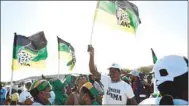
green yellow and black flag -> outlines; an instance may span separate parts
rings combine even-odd
[[[47,41],[45,37],[45,35],[43,31],[42,31],[28,37],[21,35],[17,35],[15,32],[13,47],[13,52],[12,69],[14,71],[19,70],[21,68],[25,67],[30,67],[39,69],[43,69],[42,70],[46,68],[46,62],[45,62],[48,56],[47,51]]]
[[[72,45],[69,43],[63,40],[57,36],[58,42],[58,56],[60,69],[58,70],[63,70],[63,68],[60,68],[66,66],[69,68],[70,72],[71,71],[75,65],[76,61],[75,55],[75,51]]]
[[[157,58],[155,53],[151,47],[152,56],[154,65],[157,61]]]
[[[138,26],[141,22],[140,18],[139,17],[138,7],[134,4],[128,1],[99,1],[98,0],[97,5],[94,18],[94,22],[100,24],[106,25],[106,26],[110,27],[115,30],[120,30],[134,34],[136,33],[136,30]]]

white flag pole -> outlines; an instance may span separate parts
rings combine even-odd
[[[58,80],[60,77],[60,61],[59,57],[60,59],[59,48],[59,37],[57,35],[57,37],[58,45],[57,43],[58,47]]]
[[[13,65],[14,61],[13,59],[12,61],[11,74],[11,83],[9,95],[13,94],[12,93],[13,81],[13,69],[14,65],[13,67],[14,63]],[[12,51],[13,54],[11,55],[16,55],[14,54],[15,50],[14,52],[14,47],[15,45],[14,44],[16,43],[15,39],[16,41],[16,35],[18,34],[14,33],[14,39],[13,43],[14,41],[13,45],[13,53]]]
[[[90,46],[92,44],[92,40],[94,27],[96,18],[98,11],[98,7],[100,3],[100,1],[97,1],[95,12],[93,21],[91,34],[90,41]]]

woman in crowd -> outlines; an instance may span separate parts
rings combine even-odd
[[[35,82],[34,82],[31,88],[30,92],[34,99],[34,101],[33,105],[49,105],[51,104],[49,100],[51,94],[50,93],[52,89],[51,85],[50,84],[47,80],[39,80]]]
[[[92,83],[88,82],[84,84],[81,88],[79,92],[79,99],[80,103],[79,101],[80,105],[99,105],[97,101],[96,102],[95,98],[98,94],[98,92],[94,86],[93,87]]]
[[[79,90],[82,86],[82,85],[86,83],[87,81],[86,77],[81,77],[81,76],[77,78],[75,82],[76,90],[76,91],[71,93],[68,97],[66,102],[65,105],[79,105]]]

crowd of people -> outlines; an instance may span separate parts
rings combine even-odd
[[[153,68],[154,76],[152,72],[145,76],[136,70],[134,70],[129,73],[124,73],[122,69],[119,64],[114,63],[108,68],[109,72],[109,75],[100,74],[95,64],[94,55],[94,48],[90,45],[88,49],[90,57],[89,62],[89,67],[90,75],[80,75],[73,81],[71,81],[75,83],[69,83],[65,80],[59,79],[48,79],[42,78],[38,80],[34,81],[30,80],[26,80],[23,85],[13,85],[11,88],[11,95],[10,92],[10,87],[5,86],[1,84],[0,93],[1,96],[0,101],[0,105],[92,105],[115,104],[130,105],[151,104],[172,105],[176,105],[180,104],[184,105],[188,105],[188,59],[184,57],[174,55],[166,56],[161,59],[159,59]],[[154,96],[154,86],[153,80],[155,80],[159,93],[159,95]]]

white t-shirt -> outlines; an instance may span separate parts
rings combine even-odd
[[[160,97],[158,98],[148,98],[142,101],[139,105],[150,104],[152,105],[159,104],[159,103],[161,99]],[[184,100],[180,99],[173,99],[174,106],[175,105],[188,105],[188,102]]]
[[[130,85],[125,82],[121,80],[118,82],[112,82],[110,77],[105,75],[101,75],[101,81],[104,86],[104,93],[103,97],[102,104],[122,104],[126,105],[127,104],[127,100],[128,98],[130,99],[134,97],[134,94],[132,89]]]
[[[41,103],[35,102],[31,105],[37,106],[38,105],[43,105]]]
[[[27,100],[29,97],[33,102],[33,99],[30,93],[31,92],[25,91],[24,91],[20,94],[18,102],[22,103],[26,102],[24,101]]]

